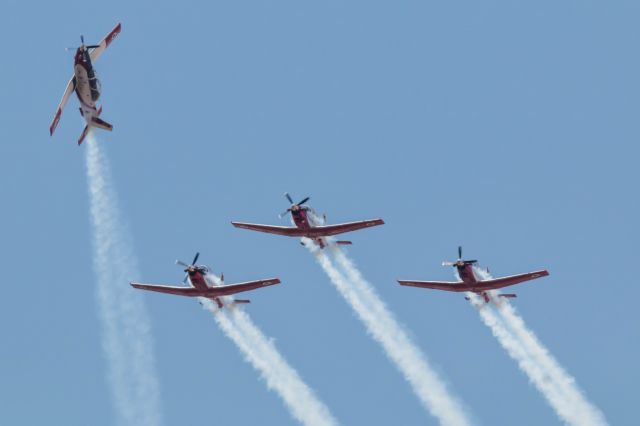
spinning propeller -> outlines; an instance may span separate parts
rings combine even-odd
[[[183,270],[187,273],[186,274],[183,280],[183,284],[186,284],[187,280],[189,276],[189,272],[197,269],[197,267],[196,263],[199,256],[199,252],[197,252],[193,260],[191,265],[186,264],[186,263],[179,260],[176,260],[175,264],[183,266],[187,269]]]
[[[441,264],[444,266],[451,266],[460,267],[477,263],[477,260],[463,260],[462,257],[462,248],[460,245],[458,248],[458,258],[456,262],[454,262],[446,261]]]
[[[296,210],[302,207],[310,198],[311,197],[306,197],[301,201],[296,204],[297,203],[294,203],[289,193],[285,193],[284,195],[291,204],[291,206],[284,212],[279,215],[280,218],[282,218],[293,210]]]
[[[92,45],[86,46],[84,42],[84,36],[82,35],[80,35],[81,40],[81,44],[80,48],[90,49],[93,48],[97,48],[100,46],[98,45]],[[78,49],[76,48],[66,48],[66,51]]]

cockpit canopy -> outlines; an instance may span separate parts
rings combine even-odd
[[[101,85],[100,81],[94,73],[94,78],[89,80],[90,85],[91,97],[94,102],[98,100],[100,96],[101,92]]]

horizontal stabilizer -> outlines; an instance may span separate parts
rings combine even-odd
[[[251,303],[250,300],[242,299],[237,299],[235,300],[234,300],[233,304],[247,304]]]
[[[351,245],[354,244],[350,241],[336,241],[336,244],[339,245]]]
[[[515,294],[511,293],[509,294],[499,294],[499,297],[508,298],[515,298],[518,296]]]
[[[113,127],[111,124],[99,118],[94,116],[91,120],[91,124],[93,127],[97,127],[105,130],[112,131]]]
[[[85,126],[83,131],[80,136],[77,143],[79,144],[77,145],[81,145],[83,141],[86,137],[88,133],[89,129],[89,125]]]

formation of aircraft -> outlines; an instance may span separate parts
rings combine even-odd
[[[474,272],[473,265],[477,263],[477,260],[462,260],[462,247],[458,246],[458,259],[454,262],[443,262],[442,266],[452,266],[456,268],[461,281],[459,282],[431,281],[397,280],[401,285],[455,292],[472,292],[481,296],[487,304],[491,301],[489,291],[502,288],[549,275],[548,270],[542,270],[521,274],[498,278],[485,280],[478,278]],[[507,298],[513,298],[518,297],[513,293],[499,294],[500,297]]]
[[[112,31],[97,45],[85,45],[83,36],[81,36],[81,45],[77,48],[74,59],[74,73],[67,85],[52,122],[50,125],[50,135],[52,136],[57,126],[64,108],[71,94],[75,92],[78,98],[80,105],[80,112],[86,121],[86,125],[78,141],[78,146],[82,143],[91,127],[95,127],[111,131],[114,126],[99,118],[103,108],[97,108],[96,103],[100,96],[101,92],[101,86],[96,74],[93,64],[102,54],[107,47],[108,47],[121,31],[121,25],[119,22]]]
[[[305,205],[311,197],[307,197],[295,204],[289,193],[284,194],[291,205],[287,210],[280,215],[281,218],[290,213],[294,224],[294,227],[257,224],[240,222],[232,222],[233,226],[244,229],[292,237],[305,237],[310,239],[322,249],[328,245],[327,237],[385,224],[382,219],[376,219],[353,222],[331,225],[325,225],[326,216],[321,218],[315,214],[311,208]],[[335,244],[342,245],[350,245],[352,241],[336,241]]]
[[[222,297],[273,285],[281,283],[278,278],[266,279],[227,285],[222,284],[218,286],[208,286],[205,276],[209,273],[209,267],[202,265],[196,265],[200,253],[196,253],[195,257],[190,265],[178,260],[175,263],[185,267],[184,271],[186,274],[182,284],[190,283],[191,287],[153,284],[144,284],[136,282],[131,282],[130,285],[135,288],[144,290],[176,295],[191,297],[202,297],[210,299],[216,303],[221,309],[224,305]],[[235,299],[233,304],[243,304],[250,303],[250,300]],[[224,274],[221,274],[220,280],[224,283]]]
[[[81,145],[91,127],[96,127],[111,131],[113,126],[99,118],[103,108],[97,108],[96,103],[100,96],[100,83],[96,75],[93,64],[120,33],[122,24],[118,23],[98,45],[85,45],[83,36],[81,36],[81,44],[76,51],[74,61],[74,74],[68,83],[50,127],[50,136],[54,133],[64,108],[71,94],[75,91],[80,104],[80,112],[87,124],[77,142]],[[322,250],[330,244],[343,245],[350,245],[352,241],[340,240],[334,241],[328,237],[384,224],[381,218],[330,225],[326,225],[326,216],[319,217],[310,207],[304,205],[310,200],[309,196],[295,204],[289,193],[284,194],[290,205],[280,218],[290,214],[294,226],[282,226],[237,222],[231,222],[235,227],[255,231],[291,237],[308,238]],[[473,292],[481,296],[487,303],[491,300],[489,291],[502,288],[549,275],[548,270],[543,270],[522,274],[493,279],[481,279],[474,272],[475,260],[462,260],[462,247],[458,247],[458,260],[454,262],[444,262],[443,265],[456,267],[461,282],[402,280],[397,281],[402,285],[456,292]],[[267,279],[229,285],[209,286],[204,278],[209,270],[206,266],[196,264],[199,254],[198,252],[190,265],[180,261],[175,262],[185,267],[186,274],[182,284],[189,282],[190,287],[152,284],[129,283],[135,288],[144,290],[191,297],[203,297],[211,299],[221,308],[223,307],[222,297],[281,283],[278,278]],[[498,295],[505,298],[515,298],[515,293]],[[249,303],[249,300],[234,300],[233,304]]]

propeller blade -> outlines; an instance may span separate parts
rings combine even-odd
[[[294,203],[291,197],[288,192],[285,192],[284,196],[285,196],[290,203],[290,204],[294,204]]]
[[[182,281],[183,284],[186,284],[187,282],[187,278],[188,280],[189,275],[190,274],[186,273],[184,279]]]
[[[177,261],[175,262],[177,265],[181,265],[181,266],[189,268],[187,267],[191,266],[179,260],[175,260]]]
[[[302,201],[297,204],[299,206],[300,206],[306,203],[310,198],[311,197],[306,197],[306,198],[302,200]]]
[[[80,36],[81,40],[81,42],[84,46],[84,39],[83,35]]]
[[[455,262],[445,261],[443,263],[442,261],[442,266],[454,266],[455,264]]]
[[[99,45],[88,45],[90,46],[85,46],[87,49],[92,48],[94,49],[100,47]]]
[[[201,253],[197,252],[193,260],[192,265],[195,265],[200,254]]]
[[[460,245],[458,248],[458,259],[462,259],[462,248]]]
[[[286,211],[278,215],[280,219],[284,218],[289,212],[290,214],[290,209],[287,209]]]

